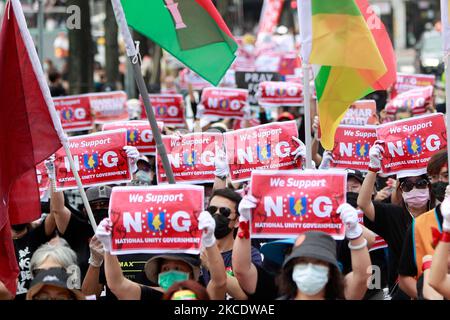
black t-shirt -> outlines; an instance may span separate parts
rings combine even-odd
[[[150,301],[161,300],[163,296],[163,293],[152,288],[147,286],[141,285],[141,296],[140,300],[143,301]]]
[[[390,287],[394,284],[398,276],[398,267],[404,241],[408,227],[411,225],[412,221],[411,215],[401,207],[396,205],[377,202],[374,202],[375,214],[375,219],[373,222],[366,219],[365,222],[366,227],[378,234],[385,240],[389,247],[389,276],[388,280]]]
[[[267,271],[262,267],[258,265],[255,265],[257,272],[257,283],[255,291],[253,294],[247,294],[249,300],[275,300],[278,296],[278,291],[275,280],[275,276]]]
[[[30,264],[31,258],[35,251],[43,244],[49,241],[52,237],[48,237],[45,233],[45,219],[39,226],[35,228],[28,231],[22,238],[13,240],[17,262],[19,267],[19,272],[17,288],[16,293],[16,300],[20,300],[25,299],[25,297],[32,279],[32,275],[30,269]]]
[[[399,265],[399,274],[405,276],[409,276],[413,277],[417,276],[418,272],[415,256],[415,247],[413,235],[413,225],[411,224],[407,231],[403,247]],[[437,214],[440,224],[444,221],[440,210],[440,205],[436,207]]]
[[[150,254],[129,254],[125,255],[118,255],[117,257],[120,263],[123,275],[128,279],[139,284],[147,286],[154,285],[158,284],[152,284],[147,278],[144,270],[145,264],[150,258],[155,256]],[[99,278],[99,283],[104,285],[108,284],[107,283],[103,265],[101,266]],[[106,300],[118,300],[106,285]]]

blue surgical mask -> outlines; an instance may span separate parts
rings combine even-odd
[[[173,270],[162,273],[161,272],[158,276],[158,283],[161,288],[165,291],[166,291],[175,283],[184,281],[189,279],[189,274],[184,272]]]
[[[311,296],[318,294],[326,285],[329,279],[329,269],[327,266],[317,265],[310,263],[302,263],[294,266],[292,276],[293,281],[296,283],[298,290],[306,295]]]

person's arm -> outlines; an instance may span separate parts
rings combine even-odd
[[[223,259],[220,252],[214,235],[215,225],[215,221],[209,212],[203,211],[199,216],[199,229],[203,230],[201,242],[206,251],[207,264],[211,277],[207,287],[207,292],[212,300],[222,300],[225,298],[227,281],[226,276],[226,272]]]
[[[250,195],[246,195],[239,204],[240,224],[237,237],[234,242],[232,254],[232,260],[233,272],[243,291],[248,294],[254,294],[256,289],[258,277],[258,272],[251,259],[251,242],[249,234],[249,223],[251,215],[251,209],[256,208],[257,200]]]
[[[402,290],[410,297],[416,300],[418,296],[417,287],[417,281],[414,277],[418,274],[418,266],[416,266],[416,259],[414,255],[414,250],[415,244],[413,236],[413,224],[407,229],[404,240],[398,268],[399,278],[399,285]]]
[[[50,213],[50,214],[46,216],[44,222],[45,234],[47,237],[51,237],[53,234],[57,226],[56,225],[56,221],[54,215]]]
[[[372,248],[376,241],[376,234],[365,226],[361,225],[363,232],[363,237],[367,240],[368,244],[367,243],[367,248],[370,249]]]
[[[227,188],[226,187],[227,178],[229,175],[229,168],[228,166],[226,154],[222,146],[218,146],[217,143],[215,147],[216,149],[216,155],[214,160],[215,166],[215,178],[213,187],[213,191],[219,189]]]
[[[94,236],[91,240],[90,245],[90,250],[89,267],[83,281],[82,287],[82,291],[86,296],[93,295],[100,297],[101,293],[103,289],[103,285],[99,281],[100,273],[100,269],[104,259],[103,258],[104,252],[102,243]]]
[[[238,281],[235,276],[227,275],[227,293],[236,300],[248,300],[247,296],[240,286]]]
[[[346,237],[349,241],[349,246],[351,253],[352,272],[346,275],[344,280],[345,286],[344,292],[346,300],[362,300],[368,288],[368,279],[372,274],[371,261],[367,246],[368,242],[363,235],[363,229],[358,220],[358,211],[349,204],[345,203],[338,208],[337,212],[341,215],[341,219],[345,227],[345,233]]]
[[[400,289],[404,292],[410,297],[414,299],[417,299],[417,281],[414,277],[408,276],[399,275],[399,285]]]
[[[3,300],[13,300],[14,298],[14,297],[11,293],[6,287],[2,281],[0,281],[0,301]]]
[[[312,124],[313,136],[311,149],[312,155],[312,159],[316,164],[320,164],[322,161],[322,157],[319,153],[320,140],[318,136],[319,124],[319,117],[315,116]]]
[[[440,294],[430,286],[429,282],[430,276],[430,269],[432,261],[432,257],[431,255],[427,255],[423,257],[422,261],[423,265],[422,270],[423,268],[423,285],[422,292],[424,299],[429,300],[443,300],[443,296]]]

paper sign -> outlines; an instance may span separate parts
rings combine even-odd
[[[413,115],[419,115],[427,113],[427,108],[432,104],[433,96],[433,92],[434,88],[431,86],[424,87],[413,89],[402,93],[398,95],[393,99],[389,101],[385,108],[388,115],[393,116],[396,114],[398,109],[406,109],[412,112]]]
[[[120,129],[127,129],[127,145],[136,147],[141,154],[146,155],[150,155],[154,156],[156,153],[156,144],[152,132],[151,128],[148,121],[126,121],[122,122],[118,122],[110,123],[103,125],[103,131],[113,130]],[[158,121],[158,127],[160,131],[163,129],[163,123]]]
[[[88,96],[84,95],[80,95],[76,96],[71,96],[56,98],[53,99],[56,110],[58,112],[61,122],[63,128],[65,132],[69,132],[87,130],[91,130],[93,127],[93,121],[91,113],[90,104]]]
[[[226,151],[230,170],[230,177],[233,182],[237,182],[249,180],[251,176],[251,172],[257,169],[272,170],[276,169],[285,170],[295,169],[301,167],[301,161],[299,158],[295,161],[291,153],[299,147],[292,137],[298,137],[298,131],[296,121],[289,121],[287,122],[271,123],[252,128],[244,129],[224,133]]]
[[[447,144],[446,129],[444,115],[439,113],[429,115],[402,120],[381,125],[377,129],[377,139],[385,141],[384,148],[385,152],[382,163],[382,169],[384,174],[395,174],[401,172],[415,172],[419,169],[426,168],[431,157],[438,151],[446,148]]]
[[[39,187],[40,198],[42,199],[45,195],[47,191],[50,187],[50,182],[45,164],[42,162],[36,166],[36,174]]]
[[[363,171],[367,171],[369,163],[369,150],[377,139],[375,126],[356,127],[352,126],[344,126],[342,125],[337,128],[335,136],[335,145],[332,151],[334,161],[331,162],[331,167],[335,168],[350,169]]]
[[[346,171],[330,170],[322,171],[314,170],[296,171],[258,171],[252,172],[251,187],[251,194],[259,200],[258,206],[252,211],[251,232],[251,238],[294,238],[307,231],[319,231],[326,232],[337,240],[342,240],[345,235],[345,228],[339,216],[336,212],[338,207],[346,201],[346,181],[347,175]]]
[[[435,75],[415,74],[411,74],[413,75],[408,74],[398,73],[397,76],[397,81],[393,87],[391,94],[391,99],[395,98],[399,94],[419,87],[423,87],[430,86],[434,87],[436,80]]]
[[[185,115],[183,105],[183,96],[179,94],[149,94],[150,101],[153,108],[156,120],[163,122],[166,125],[178,127],[185,127]],[[147,115],[141,96],[142,114],[141,120],[147,119]]]
[[[223,137],[221,133],[212,133],[207,132],[203,133],[197,133],[180,136],[164,136],[163,140],[174,175],[175,179],[178,183],[205,183],[214,182],[215,176],[215,166],[214,161],[216,153],[216,147],[223,147]],[[158,153],[157,158],[157,175],[158,183],[167,182],[167,177],[163,167],[160,155]]]
[[[109,210],[109,216],[113,223],[112,238],[112,254],[147,253],[182,253],[199,254],[202,231],[198,230],[198,217],[203,210],[204,188],[200,186],[178,185],[166,185],[162,187],[157,186],[143,187],[115,187],[112,192]]]
[[[201,100],[201,104],[204,108],[203,116],[213,116],[222,118],[241,119],[244,117],[244,109],[247,105],[248,91],[244,89],[216,88],[211,87],[203,90]]]
[[[256,97],[260,83],[266,81],[276,81],[280,80],[280,76],[278,73],[270,72],[236,72],[235,77],[236,75],[236,83],[239,88],[243,89],[247,89],[249,93],[248,103],[253,106],[258,106],[258,101]]]
[[[97,93],[93,93],[87,95],[89,99],[91,108],[96,124],[103,124],[108,122],[121,121],[128,120],[129,117],[126,105],[127,99],[127,94],[122,91],[113,91],[115,92]]]
[[[303,88],[302,84],[293,82],[264,82],[260,84],[258,93],[257,95],[260,106],[271,107],[292,106],[294,107],[299,106],[303,106],[304,102],[303,96],[302,92]]]
[[[373,100],[360,100],[351,105],[340,124],[347,125],[352,125],[361,126],[370,125],[374,125],[378,124],[378,121],[376,111],[376,102]]]
[[[107,131],[91,134],[90,135],[78,136],[69,138],[69,147],[74,160],[75,166],[78,170],[82,183],[84,187],[99,185],[124,183],[132,181],[132,177],[126,153],[123,148],[126,144],[126,130]],[[64,149],[62,148],[56,152],[55,166],[56,176],[56,187],[58,191],[72,189],[76,189],[77,185]]]

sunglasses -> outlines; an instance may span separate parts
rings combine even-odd
[[[212,215],[216,214],[218,210],[220,214],[226,217],[229,217],[231,214],[231,209],[224,207],[219,207],[221,208],[214,206],[210,206],[205,210],[207,211]]]
[[[426,179],[420,179],[414,182],[412,181],[404,181],[400,186],[402,191],[405,192],[409,192],[415,187],[418,189],[424,189],[428,187],[429,183],[430,182]]]

